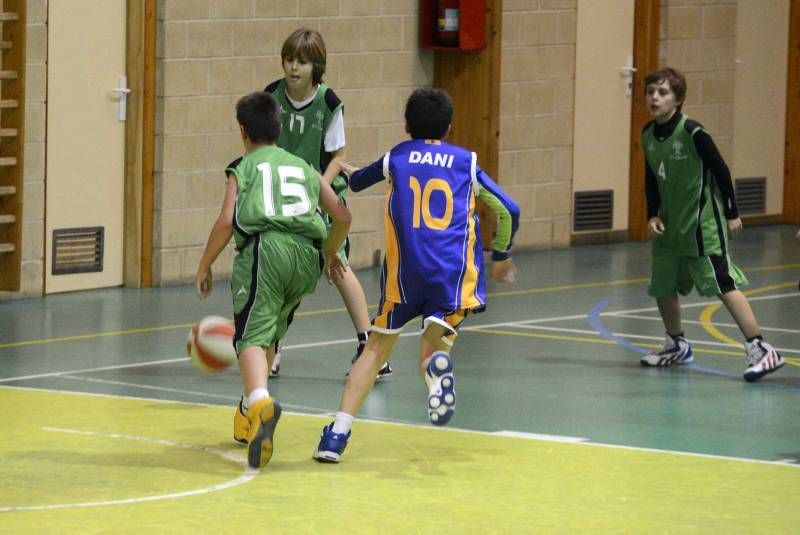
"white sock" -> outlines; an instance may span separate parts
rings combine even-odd
[[[347,434],[350,430],[352,426],[354,420],[354,416],[340,411],[336,413],[333,427],[332,429],[334,433],[341,434]]]
[[[254,403],[263,398],[269,397],[269,391],[265,388],[255,388],[246,398],[246,407],[252,406]]]

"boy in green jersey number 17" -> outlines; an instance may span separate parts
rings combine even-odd
[[[281,406],[271,398],[267,389],[268,371],[275,357],[274,345],[286,332],[289,317],[304,295],[314,292],[324,264],[328,280],[340,278],[345,269],[337,252],[349,232],[350,213],[331,188],[308,163],[275,145],[281,129],[281,111],[275,99],[267,92],[255,92],[240,99],[235,109],[246,154],[228,172],[228,180],[221,212],[213,226],[199,264],[195,280],[197,293],[203,299],[213,291],[211,266],[233,235],[237,250],[231,278],[234,310],[235,333],[233,341],[238,357],[244,392],[248,407],[243,428],[247,434],[240,439],[249,444],[248,461],[251,467],[261,468],[272,458],[273,434],[281,414]],[[331,217],[332,223],[326,239],[326,227],[316,212],[319,206]],[[338,159],[330,166],[339,166]]]
[[[334,91],[323,82],[326,66],[326,48],[323,38],[317,31],[301,28],[291,33],[281,46],[281,58],[284,77],[266,85],[265,90],[276,98],[283,112],[283,128],[277,142],[278,146],[305,160],[321,174],[343,201],[348,185],[345,176],[327,169],[332,158],[344,158],[345,138],[343,104]],[[343,300],[356,331],[358,343],[353,362],[359,357],[368,337],[370,321],[365,294],[360,282],[352,270],[348,270],[335,284]],[[393,374],[389,362],[378,373],[378,380]],[[349,239],[340,252],[344,262],[348,266]],[[271,371],[273,377],[279,373],[279,361]]]
[[[717,296],[731,313],[746,339],[746,360],[745,381],[755,381],[785,365],[783,357],[763,339],[759,326],[747,299],[740,289],[748,284],[746,277],[730,260],[727,235],[735,236],[742,229],[729,170],[710,136],[701,125],[680,113],[686,92],[685,76],[673,69],[666,68],[650,74],[645,79],[646,103],[653,120],[643,128],[642,141],[646,166],[645,190],[648,210],[648,227],[653,237],[651,278],[648,293],[655,298],[667,333],[664,347],[641,358],[641,365],[662,367],[693,362],[693,351],[682,329],[679,294],[687,295],[694,286],[701,296]]]

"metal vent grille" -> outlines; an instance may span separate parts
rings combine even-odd
[[[52,260],[52,275],[93,272],[101,272],[103,268],[104,227],[89,227],[85,228],[59,229],[53,230]]]
[[[737,201],[738,210],[740,214],[762,214],[766,212],[766,177],[756,177],[754,178],[743,178],[735,180],[735,193]]]
[[[610,230],[613,226],[613,190],[600,190],[594,191],[574,192],[574,213],[573,231],[601,230]]]

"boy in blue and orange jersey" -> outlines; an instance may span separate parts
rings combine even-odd
[[[377,372],[387,360],[403,326],[417,316],[422,316],[423,334],[420,347],[419,370],[428,388],[427,404],[430,421],[435,425],[445,425],[454,414],[455,398],[453,359],[449,354],[461,323],[468,315],[483,311],[486,296],[479,222],[475,212],[476,198],[484,201],[498,216],[498,230],[492,245],[492,278],[502,282],[513,282],[515,270],[509,251],[518,223],[519,207],[478,167],[476,153],[442,141],[450,130],[453,108],[449,95],[437,89],[418,89],[409,98],[405,110],[406,128],[412,139],[399,144],[374,163],[360,170],[351,167],[350,188],[358,192],[384,179],[388,181],[385,218],[386,250],[381,279],[381,299],[365,349],[352,368],[334,422],[324,428],[313,458],[322,462],[338,462],[347,444],[353,420],[374,384]]]

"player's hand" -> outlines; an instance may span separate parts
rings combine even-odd
[[[491,276],[493,280],[503,283],[514,283],[516,280],[516,272],[517,270],[511,258],[505,260],[493,262]]]
[[[742,223],[741,218],[732,219],[727,221],[728,233],[731,237],[735,237],[739,234],[743,227]]]
[[[651,235],[662,236],[665,230],[665,226],[661,218],[657,216],[652,218],[648,222],[648,228],[651,234]]]
[[[326,253],[325,275],[329,284],[342,280],[347,269],[337,252],[332,254]]]
[[[348,176],[348,178],[354,173],[359,170],[359,168],[354,166],[353,165],[343,161],[339,161],[338,163],[343,172]]]
[[[195,278],[195,284],[197,293],[200,298],[206,298],[213,292],[213,276],[210,268],[205,271],[198,271]]]
[[[795,234],[795,239],[800,240],[800,231],[799,229],[796,235]]]

